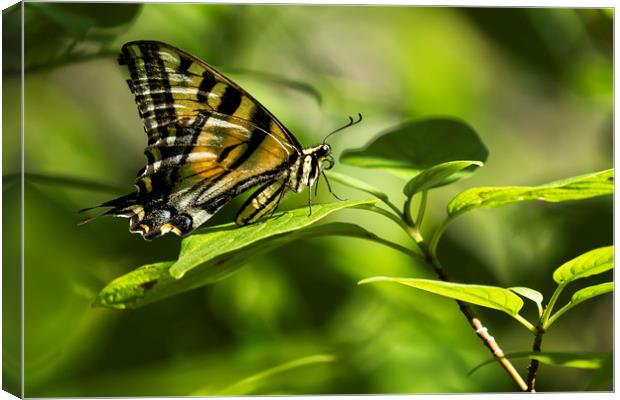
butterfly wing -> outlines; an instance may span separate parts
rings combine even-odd
[[[131,218],[130,230],[150,239],[169,231],[179,234],[187,234],[203,223],[233,197],[259,183],[279,179],[299,157],[301,147],[293,135],[263,106],[244,90],[204,62],[181,50],[161,42],[138,41],[128,43],[123,46],[119,62],[128,66],[130,74],[128,85],[133,94],[148,137],[148,145],[145,151],[147,165],[138,174],[136,181],[138,191],[134,197],[122,197],[103,204],[114,207],[108,214]]]

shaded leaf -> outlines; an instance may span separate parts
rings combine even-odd
[[[452,161],[436,165],[428,169],[423,171],[408,182],[402,191],[406,196],[410,197],[418,193],[432,188],[450,183],[468,176],[472,174],[474,168],[483,166],[483,163],[479,161]]]
[[[325,172],[330,180],[332,179],[346,186],[363,191],[372,195],[383,201],[388,201],[388,195],[382,191],[362,181],[352,177],[332,171]]]
[[[314,205],[312,209],[312,214],[308,215],[308,207],[303,207],[280,214],[266,221],[255,224],[239,227],[233,223],[207,229],[198,234],[194,234],[186,238],[182,242],[180,255],[178,260],[170,269],[170,273],[177,279],[183,276],[186,272],[219,256],[242,250],[253,243],[298,230],[316,222],[335,211],[347,208],[362,207],[377,203],[375,199],[369,200],[357,200]]]
[[[463,122],[457,120],[444,118],[437,118],[404,123],[380,134],[379,137],[362,149],[345,151],[339,159],[344,163],[355,166],[367,168],[378,168],[392,173],[399,177],[409,180],[421,172],[434,166],[445,162],[463,160],[472,160],[485,162],[488,156],[488,151],[474,130]],[[468,173],[464,170],[462,178]]]
[[[375,235],[356,225],[352,224],[335,222],[316,226],[312,226],[262,241],[256,242],[241,251],[234,251],[229,254],[223,254],[191,270],[180,279],[173,278],[169,270],[175,261],[146,265],[130,272],[112,281],[100,292],[93,305],[119,309],[136,308],[170,296],[222,280],[243,266],[247,260],[263,252],[271,250],[297,239],[335,235],[375,240],[379,240]]]
[[[394,282],[409,286],[443,296],[502,311],[512,316],[516,315],[523,306],[523,301],[515,294],[507,289],[491,286],[464,284],[425,279],[405,278],[377,277],[372,277],[360,281],[359,284],[379,282]]]
[[[613,250],[613,246],[608,246],[589,251],[567,262],[555,270],[553,274],[554,281],[559,284],[566,284],[575,280],[593,275],[602,273],[613,268],[613,261],[614,257]]]
[[[599,353],[577,352],[573,353],[565,352],[542,352],[538,353],[524,352],[515,352],[504,355],[506,358],[511,359],[527,358],[537,360],[541,363],[550,365],[586,369],[597,369],[601,367],[605,359],[609,353]],[[472,374],[482,367],[496,362],[496,358],[490,358],[472,369],[468,374]]]
[[[291,79],[285,78],[280,75],[268,72],[252,70],[240,68],[219,68],[220,71],[226,74],[232,73],[239,74],[245,74],[256,77],[266,82],[283,86],[300,92],[311,97],[320,105],[322,102],[322,98],[320,92],[313,86],[307,83]]]
[[[279,375],[295,369],[318,364],[334,362],[337,359],[333,356],[328,354],[320,354],[301,358],[275,366],[239,381],[221,390],[214,391],[209,388],[200,389],[191,394],[194,396],[235,396],[248,395],[254,392],[269,380],[277,379]]]
[[[548,202],[558,202],[585,199],[600,196],[613,194],[613,169],[570,178],[538,186],[506,187],[483,187],[469,189],[457,195],[448,205],[448,215],[456,215],[475,208],[488,208],[501,206],[523,201],[531,201],[536,200]]]

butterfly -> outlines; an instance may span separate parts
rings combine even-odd
[[[171,232],[180,236],[187,235],[203,224],[233,198],[253,187],[262,184],[244,203],[234,219],[238,225],[252,224],[275,210],[288,191],[299,192],[317,182],[320,174],[334,165],[330,147],[326,142],[304,149],[293,134],[253,97],[239,86],[203,61],[180,49],[165,43],[153,41],[135,41],[124,44],[118,61],[129,68],[130,78],[127,82],[135,100],[148,140],[144,153],[148,164],[138,172],[135,183],[136,191],[81,211],[102,207],[111,207],[103,215],[129,218],[130,232],[141,234],[144,239],[150,240]],[[356,122],[349,116],[349,123],[330,134],[361,121],[361,114]],[[312,193],[309,189],[309,205]]]

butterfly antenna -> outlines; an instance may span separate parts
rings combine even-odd
[[[338,128],[330,133],[324,138],[323,143],[324,145],[326,142],[327,138],[336,133],[354,125],[357,124],[362,121],[362,114],[358,112],[358,119],[354,120],[351,116],[347,117],[349,118],[349,122],[343,126]]]

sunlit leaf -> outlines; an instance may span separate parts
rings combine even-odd
[[[367,168],[375,168],[388,171],[399,177],[409,180],[421,172],[439,164],[451,161],[470,160],[485,162],[488,156],[488,151],[475,131],[463,122],[452,119],[438,118],[404,123],[380,134],[375,140],[362,149],[345,151],[340,158],[342,162],[350,165]],[[468,169],[461,171],[461,178],[473,171]]]
[[[408,182],[404,188],[403,191],[406,196],[410,197],[417,193],[439,186],[449,183],[468,176],[473,172],[472,168],[480,167],[484,164],[479,161],[452,161],[436,165],[428,169],[423,171]]]
[[[375,235],[354,224],[336,222],[315,226],[311,226],[254,243],[243,249],[224,254],[205,262],[198,267],[191,270],[180,279],[173,278],[169,271],[174,261],[146,265],[130,272],[112,281],[100,292],[93,305],[98,306],[121,309],[130,308],[136,308],[170,296],[219,281],[229,276],[234,272],[245,265],[247,260],[263,252],[272,250],[291,241],[305,238],[320,237],[335,235],[374,240],[379,240]]]
[[[613,169],[570,178],[539,186],[507,187],[483,187],[469,189],[457,195],[448,205],[448,215],[455,215],[472,209],[497,207],[512,204],[517,202],[538,200],[548,202],[558,202],[585,199],[600,196],[613,194]]]
[[[569,303],[573,306],[592,298],[606,293],[612,292],[614,289],[614,282],[607,282],[592,286],[581,289],[573,294]]]
[[[502,311],[512,316],[516,315],[523,306],[523,301],[515,294],[507,289],[491,286],[464,284],[425,279],[405,278],[377,277],[372,277],[360,281],[359,284],[379,282],[393,282],[409,286],[446,297]]]
[[[541,363],[549,365],[586,369],[597,369],[601,367],[608,353],[566,352],[542,352],[538,353],[524,352],[507,353],[505,357],[509,359],[515,359],[526,358],[538,360]],[[472,374],[482,367],[498,361],[494,358],[490,358],[472,369],[468,374]]]
[[[311,225],[337,210],[368,206],[377,202],[376,198],[369,200],[357,200],[314,205],[310,215],[307,207],[303,207],[280,214],[266,221],[241,227],[233,223],[203,230],[202,233],[194,234],[186,238],[182,242],[180,255],[178,260],[170,269],[170,273],[177,279],[193,268],[212,260],[217,257],[241,250],[254,243],[295,231]]]
[[[613,250],[613,246],[608,246],[589,251],[567,262],[555,270],[553,274],[554,281],[559,284],[566,284],[575,280],[593,275],[602,273],[613,268],[613,263],[614,257]]]

